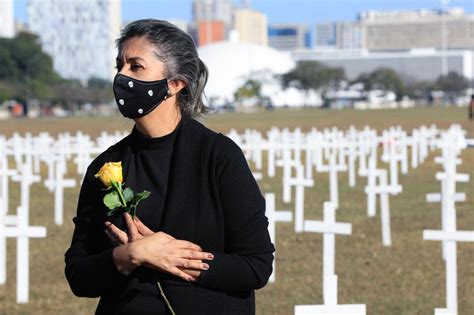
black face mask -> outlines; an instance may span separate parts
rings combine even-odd
[[[118,73],[115,77],[113,84],[113,89],[117,105],[122,115],[129,118],[136,118],[141,117],[150,112],[169,96],[169,91],[166,79],[154,81],[144,81],[135,79]]]

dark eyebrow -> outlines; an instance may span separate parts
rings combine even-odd
[[[127,62],[134,61],[146,61],[142,58],[137,56],[138,57],[133,57],[127,58],[126,62],[127,60]],[[120,62],[122,61],[121,58],[117,57],[116,60],[116,62]]]

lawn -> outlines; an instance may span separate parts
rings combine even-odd
[[[367,180],[358,177],[355,189],[348,186],[347,174],[339,174],[340,207],[337,213],[337,221],[352,223],[352,236],[336,236],[336,272],[339,278],[339,304],[367,304],[367,314],[434,314],[434,308],[445,307],[445,266],[441,256],[441,243],[422,240],[422,229],[440,229],[440,205],[425,203],[425,193],[441,191],[434,174],[442,168],[432,160],[440,152],[434,152],[421,166],[399,177],[404,192],[390,198],[393,246],[387,247],[381,246],[380,215],[369,219],[366,214],[366,201],[363,189]],[[98,299],[77,298],[72,294],[64,277],[64,253],[70,243],[79,188],[65,189],[65,224],[59,228],[53,224],[53,195],[41,184],[34,184],[31,189],[30,224],[47,226],[48,238],[30,240],[30,303],[22,305],[16,304],[16,242],[10,238],[7,242],[7,284],[0,287],[0,314],[93,314]],[[409,131],[417,126],[435,124],[440,128],[446,128],[453,123],[461,124],[470,137],[474,137],[474,122],[467,121],[467,108],[417,108],[417,109],[364,111],[344,110],[340,111],[307,109],[301,110],[281,110],[251,114],[217,114],[205,119],[205,124],[216,131],[227,132],[232,128],[242,131],[247,127],[264,131],[273,126],[294,128],[299,126],[306,132],[312,127],[319,129],[335,126],[345,129],[352,125],[362,128],[365,124],[379,130],[398,124]],[[322,238],[320,234],[306,233],[296,234],[292,223],[278,223],[276,239],[276,281],[257,291],[257,314],[292,314],[295,304],[322,304]],[[88,118],[14,120],[0,121],[0,134],[48,131],[53,134],[66,131],[73,132],[80,130],[96,137],[101,131],[131,130],[132,122],[119,118]],[[474,315],[474,243],[459,243],[458,248],[458,298],[460,315]],[[467,202],[457,204],[457,229],[474,230],[474,168],[474,148],[463,150],[460,171],[471,174],[471,182],[458,184],[458,190],[467,194]],[[316,173],[314,187],[305,191],[305,217],[309,219],[321,219],[323,202],[329,199],[328,173]],[[274,179],[264,178],[259,184],[262,192],[277,192],[277,209],[293,209],[294,205],[281,203],[281,169]],[[19,202],[19,185],[12,183],[10,209],[15,209]]]

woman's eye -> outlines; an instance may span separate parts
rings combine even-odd
[[[132,70],[134,71],[140,69],[138,68],[142,68],[143,67],[139,64],[133,64],[131,67]]]

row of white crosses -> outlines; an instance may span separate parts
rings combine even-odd
[[[408,171],[408,152],[407,147],[411,144],[411,152],[412,156],[411,161],[412,168],[416,168],[422,162],[427,158],[428,153],[434,149],[434,142],[439,132],[434,125],[430,129],[423,126],[414,130],[410,138],[400,127],[388,129],[384,131],[379,141],[376,136],[371,138],[367,143],[371,148],[368,160],[368,170],[363,169],[360,173],[367,177],[367,186],[364,188],[367,195],[367,212],[369,217],[374,217],[376,214],[376,207],[377,195],[380,199],[380,212],[382,231],[382,242],[384,246],[391,246],[392,242],[391,233],[389,195],[397,195],[402,192],[402,187],[399,183],[398,178],[398,170],[399,162],[402,171],[405,175]],[[381,160],[389,164],[389,171],[377,168],[377,146],[380,141],[383,147]]]
[[[454,315],[458,314],[457,293],[457,242],[474,242],[474,231],[458,231],[456,225],[456,202],[461,202],[465,201],[466,197],[464,193],[456,192],[456,182],[469,182],[469,174],[457,173],[457,165],[461,164],[461,160],[458,157],[461,151],[467,147],[467,143],[464,136],[464,132],[457,124],[442,135],[441,139],[436,144],[441,150],[442,156],[436,158],[435,162],[441,164],[443,168],[443,172],[436,173],[436,179],[441,182],[441,193],[431,193],[426,196],[427,202],[441,202],[441,230],[424,230],[423,237],[426,240],[442,241],[442,256],[445,261],[446,281],[446,308],[441,308],[435,309],[435,315]]]
[[[337,300],[337,277],[334,270],[335,248],[335,234],[347,235],[351,233],[351,224],[335,222],[335,214],[339,204],[337,172],[348,171],[349,184],[352,188],[356,182],[356,174],[367,177],[368,211],[369,216],[375,216],[376,196],[380,196],[383,245],[391,245],[389,203],[388,197],[399,193],[403,190],[398,182],[398,166],[399,162],[403,173],[408,171],[408,146],[411,146],[411,160],[413,169],[426,159],[428,152],[434,148],[433,144],[438,132],[433,126],[430,128],[422,127],[413,131],[412,136],[409,136],[399,128],[390,128],[379,138],[375,130],[366,127],[361,132],[352,127],[345,133],[333,128],[319,132],[314,128],[305,135],[298,128],[292,133],[286,128],[281,131],[273,127],[267,134],[267,139],[263,138],[260,133],[254,130],[247,130],[242,136],[233,130],[229,135],[243,150],[249,162],[253,162],[258,171],[256,179],[262,179],[262,152],[267,151],[268,166],[267,175],[274,178],[276,167],[281,167],[283,171],[283,183],[282,202],[289,203],[292,199],[292,187],[294,187],[295,199],[294,217],[290,210],[275,210],[275,194],[269,192],[265,195],[267,207],[266,211],[269,222],[269,230],[272,241],[276,240],[276,222],[294,222],[296,232],[314,232],[323,233],[323,289],[324,305],[300,305],[295,307],[295,314],[366,314],[365,305],[340,305]],[[314,185],[313,171],[328,172],[330,176],[330,201],[324,203],[324,221],[304,220],[304,189]],[[390,173],[385,169],[377,168],[377,146],[382,143],[385,154],[382,158],[389,166]],[[270,280],[275,282],[275,265]],[[305,163],[302,162],[302,153],[305,153]],[[359,159],[359,170],[354,166]]]
[[[29,238],[42,238],[46,237],[46,228],[41,226],[29,226],[30,200],[30,187],[33,183],[41,181],[39,176],[33,174],[33,168],[31,155],[23,161],[17,173],[8,168],[8,160],[6,157],[6,142],[4,138],[0,138],[0,173],[2,188],[1,204],[0,213],[0,285],[6,284],[6,238],[16,238],[17,244],[17,265],[16,269],[17,291],[17,303],[24,303],[28,302],[29,296]],[[8,198],[8,178],[10,177],[15,181],[20,182],[20,203],[15,215],[7,213],[9,201]]]
[[[27,303],[29,299],[29,238],[45,238],[47,233],[45,226],[30,226],[29,222],[30,212],[30,191],[33,184],[41,182],[41,162],[47,166],[47,176],[44,180],[44,184],[50,192],[54,192],[54,222],[58,225],[63,225],[64,188],[76,187],[76,179],[66,179],[68,162],[75,162],[78,176],[83,176],[86,168],[93,156],[104,150],[122,138],[125,134],[117,132],[111,135],[104,133],[94,142],[88,136],[78,132],[75,136],[65,133],[55,138],[46,133],[41,133],[37,136],[14,134],[10,139],[0,135],[0,285],[4,285],[7,280],[6,267],[6,238],[15,238],[17,243],[16,275],[17,303]],[[9,186],[11,181],[20,182],[20,205],[14,214],[9,213],[10,190]]]
[[[248,160],[254,163],[258,172],[253,174],[257,180],[262,179],[262,152],[267,151],[268,166],[267,175],[274,178],[276,166],[283,168],[282,184],[283,189],[282,196],[285,203],[291,202],[291,190],[294,186],[296,191],[295,202],[295,232],[303,232],[303,213],[304,189],[314,185],[313,172],[327,172],[329,176],[330,200],[337,210],[339,206],[338,172],[348,171],[349,185],[354,188],[356,181],[356,174],[367,177],[368,183],[365,190],[367,194],[367,213],[371,217],[376,216],[376,199],[380,195],[380,207],[382,230],[382,241],[385,246],[391,246],[389,195],[398,195],[403,189],[398,182],[399,163],[404,174],[408,171],[408,146],[412,146],[412,166],[417,167],[426,157],[430,149],[434,149],[433,142],[438,131],[434,126],[430,128],[422,127],[413,131],[412,136],[408,136],[400,127],[392,128],[384,131],[381,137],[377,136],[377,131],[366,127],[361,132],[352,127],[345,133],[335,128],[318,131],[314,128],[306,135],[298,128],[291,132],[286,128],[282,130],[273,127],[267,134],[267,139],[263,138],[259,132],[247,129],[241,136],[234,129],[229,135],[243,150]],[[389,164],[389,175],[384,168],[377,168],[377,148],[380,142],[383,146],[382,160]],[[357,159],[360,164],[357,172],[355,166]],[[304,166],[302,160],[303,152],[305,156]],[[303,165],[304,174],[300,171]],[[292,173],[296,173],[296,177],[292,177]]]

